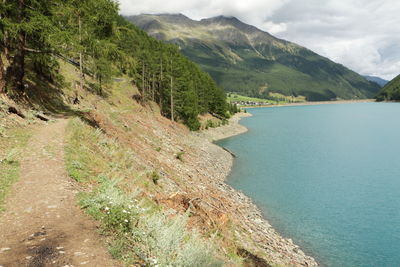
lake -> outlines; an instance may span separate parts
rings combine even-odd
[[[307,253],[315,258],[322,266],[400,266],[400,103],[356,103],[350,104],[281,107],[248,109],[253,117],[242,119],[241,123],[249,129],[249,133],[217,142],[222,146],[227,148],[237,155],[228,183],[253,199],[264,213],[267,219],[284,237],[291,238]]]

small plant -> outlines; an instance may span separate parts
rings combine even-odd
[[[0,137],[6,137],[5,130],[5,129],[0,126]]]
[[[157,147],[156,149],[155,147],[155,151],[160,152],[161,151],[161,147]]]
[[[211,120],[207,120],[205,128],[207,129],[210,128],[214,128],[215,127],[213,121]]]
[[[183,155],[186,153],[183,151],[181,151],[176,154],[176,159],[177,159],[183,162],[184,160],[183,159]]]
[[[155,185],[157,185],[160,178],[160,176],[158,172],[154,171],[153,171],[150,176],[150,177]]]

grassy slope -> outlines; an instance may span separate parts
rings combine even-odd
[[[148,198],[139,195],[139,190],[131,192],[133,187],[144,186],[151,192],[151,187],[157,186],[155,176],[159,174],[147,174],[136,170],[134,152],[119,145],[117,141],[108,137],[100,131],[92,128],[78,119],[73,119],[68,127],[66,154],[67,168],[70,175],[76,180],[84,184],[97,184],[96,189],[89,193],[80,193],[80,204],[88,213],[101,222],[101,232],[108,236],[110,241],[109,250],[114,257],[121,260],[126,264],[142,263],[148,266],[158,265],[163,266],[171,265],[176,266],[218,266],[222,264],[215,257],[215,248],[212,241],[204,241],[196,231],[186,231],[187,215],[180,215],[169,219],[166,212],[162,210],[159,206]]]
[[[32,129],[24,125],[24,123],[19,124],[17,118],[13,116],[9,117],[1,108],[1,98],[0,100],[0,171],[0,211],[4,210],[4,202],[5,198],[9,192],[12,185],[19,179],[20,173],[20,164],[19,159],[23,153],[24,148],[31,134]]]
[[[240,95],[235,93],[228,93],[228,97],[227,98],[228,102],[243,102],[241,101],[247,102],[245,101],[256,102],[266,104],[272,104],[274,105],[291,103],[296,102],[305,102],[305,98],[300,96],[301,97],[290,97],[277,93],[270,93],[268,97],[271,99],[258,98]]]
[[[378,94],[377,99],[379,101],[400,101],[400,74],[385,86],[382,89]]]

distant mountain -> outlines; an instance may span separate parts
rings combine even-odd
[[[381,86],[382,87],[384,87],[388,82],[389,84],[389,81],[381,78],[379,77],[374,76],[370,76],[364,75],[365,78],[369,81],[374,82]]]
[[[270,92],[280,93],[285,95],[304,96],[309,100],[353,99],[370,98],[374,97],[380,88],[377,84],[368,81],[363,77],[347,68],[296,44],[275,37],[253,26],[245,24],[236,18],[222,16],[195,21],[181,14],[174,15],[164,14],[160,15],[143,15],[127,17],[127,19],[158,39],[177,44],[185,55],[198,64],[214,78],[220,86],[228,92],[235,92],[249,96],[267,98]]]
[[[382,90],[378,93],[377,98],[378,101],[400,101],[400,75],[399,75],[382,88]]]

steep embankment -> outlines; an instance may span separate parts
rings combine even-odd
[[[377,97],[376,97],[378,101],[400,101],[400,75],[396,77],[386,85],[382,88],[382,90],[378,93]]]
[[[271,92],[281,93],[285,95],[304,96],[310,101],[317,101],[337,99],[352,99],[373,98],[380,88],[377,84],[368,81],[363,77],[347,68],[294,43],[279,39],[255,27],[246,24],[233,17],[218,17],[196,21],[190,19],[182,15],[163,15],[143,15],[128,17],[127,19],[147,32],[154,37],[178,45],[183,53],[209,73],[227,92],[237,92],[248,96],[268,98]]]

